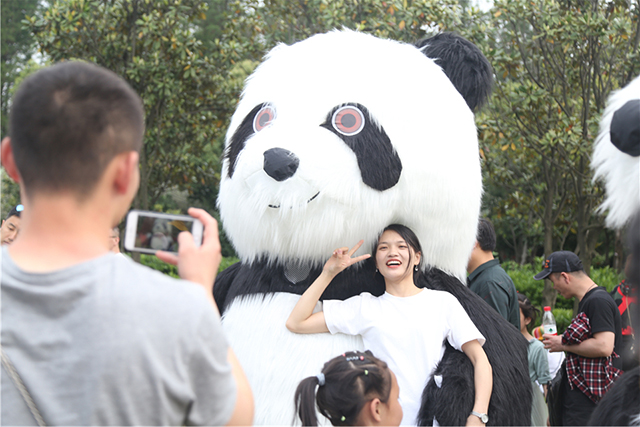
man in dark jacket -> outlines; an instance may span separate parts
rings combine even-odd
[[[476,241],[467,266],[469,288],[481,297],[504,318],[520,330],[520,319],[517,293],[513,281],[500,265],[499,260],[494,258],[493,254],[496,244],[496,235],[492,223],[487,219],[483,218],[479,221]]]

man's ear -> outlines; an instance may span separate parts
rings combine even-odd
[[[128,151],[118,155],[113,160],[117,162],[114,181],[114,186],[117,192],[123,194],[128,192],[131,185],[137,185],[138,181],[137,179],[139,171],[138,170],[139,153],[135,151]]]
[[[10,178],[17,183],[21,181],[16,164],[14,158],[11,143],[10,137],[6,137],[1,141],[0,151],[0,155],[2,160],[2,164]]]

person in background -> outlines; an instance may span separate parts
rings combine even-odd
[[[325,364],[320,374],[303,379],[296,390],[294,399],[297,412],[303,426],[317,426],[316,405],[321,414],[327,418],[334,426],[347,425],[370,426],[399,426],[403,413],[399,400],[399,386],[394,373],[390,370],[385,362],[377,358],[369,351],[364,352],[347,352],[331,360]]]
[[[597,285],[585,272],[581,261],[575,253],[567,251],[559,251],[551,254],[543,264],[543,270],[533,277],[537,280],[549,279],[561,296],[568,299],[574,297],[579,301],[578,313],[562,335],[543,334],[543,345],[551,352],[566,352],[566,370],[568,383],[564,385],[562,425],[586,425],[596,405],[612,386],[614,381],[620,374],[622,365],[619,356],[621,341],[621,323],[620,314],[614,301],[604,288]]]
[[[21,218],[21,214],[24,208],[22,204],[19,204],[10,210],[6,218],[2,222],[0,229],[0,240],[2,245],[6,245],[10,244],[14,241],[18,234],[20,229]]]
[[[632,320],[634,315],[638,309],[637,298],[632,292],[630,283],[625,279],[613,289],[610,293],[617,305],[621,316],[622,326],[622,347],[620,355],[622,359],[622,369],[626,371],[630,370],[639,365],[640,350],[636,344],[635,333]],[[629,254],[625,263],[625,277],[629,278],[632,261],[632,254]]]
[[[109,250],[114,253],[119,254],[121,253],[119,245],[120,241],[120,233],[119,228],[120,227],[116,226],[110,230],[109,239]]]
[[[124,80],[108,70],[85,62],[67,61],[40,70],[23,80],[11,102],[9,137],[3,139],[0,149],[3,166],[12,179],[19,183],[24,209],[19,240],[1,249],[1,354],[1,416],[2,425],[250,425],[253,418],[253,400],[247,379],[223,333],[220,316],[212,296],[212,288],[221,256],[216,220],[201,209],[190,209],[188,213],[204,223],[204,240],[197,248],[189,232],[181,233],[178,257],[161,254],[163,260],[178,263],[180,281],[109,252],[108,233],[125,216],[138,189],[140,180],[139,157],[143,147],[144,111],[141,99]]]
[[[529,367],[529,371],[531,380],[541,385],[545,398],[547,393],[547,384],[551,379],[547,356],[547,352],[541,342],[531,335],[529,329],[536,321],[538,309],[534,307],[529,299],[523,293],[518,293],[518,297],[520,312],[521,333],[529,343],[528,353]]]
[[[532,426],[543,426],[547,424],[548,416],[548,412],[545,400],[547,393],[547,384],[550,380],[547,353],[542,343],[530,334],[529,328],[536,320],[538,310],[533,306],[531,302],[524,294],[518,293],[518,298],[520,310],[520,318],[521,332],[525,339],[529,342],[528,353],[529,373],[533,388],[532,411],[531,416]]]
[[[492,224],[488,219],[482,218],[478,222],[477,239],[468,262],[467,271],[469,275],[467,280],[469,288],[482,298],[504,318],[520,331],[520,319],[517,293],[513,281],[500,265],[499,260],[494,258],[493,253],[496,246],[496,234]]]

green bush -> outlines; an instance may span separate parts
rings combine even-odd
[[[592,268],[590,272],[590,276],[594,282],[600,286],[606,287],[607,291],[611,292],[616,285],[624,278],[624,274],[619,274],[616,270],[608,266],[596,269]]]
[[[219,273],[240,260],[236,257],[223,257],[219,268],[218,273]]]
[[[140,263],[146,266],[156,270],[173,277],[178,278],[177,267],[173,265],[165,263],[156,257],[155,255],[141,254],[140,257]]]
[[[553,308],[552,312],[556,321],[556,323],[558,334],[562,334],[566,329],[571,322],[573,318],[573,309]],[[541,315],[537,322],[539,326],[541,323]]]
[[[147,266],[170,276],[178,278],[177,266],[172,265],[164,262],[160,260],[154,255],[141,254],[140,260],[141,264]],[[223,257],[221,261],[220,265],[218,269],[218,273],[219,273],[231,265],[237,262],[239,258],[233,257]]]

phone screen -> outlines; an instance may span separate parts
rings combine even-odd
[[[180,232],[185,231],[193,232],[192,228],[195,221],[184,219],[172,219],[147,216],[140,214],[137,219],[136,233],[134,246],[137,248],[174,252],[178,252],[178,242],[177,237]]]

